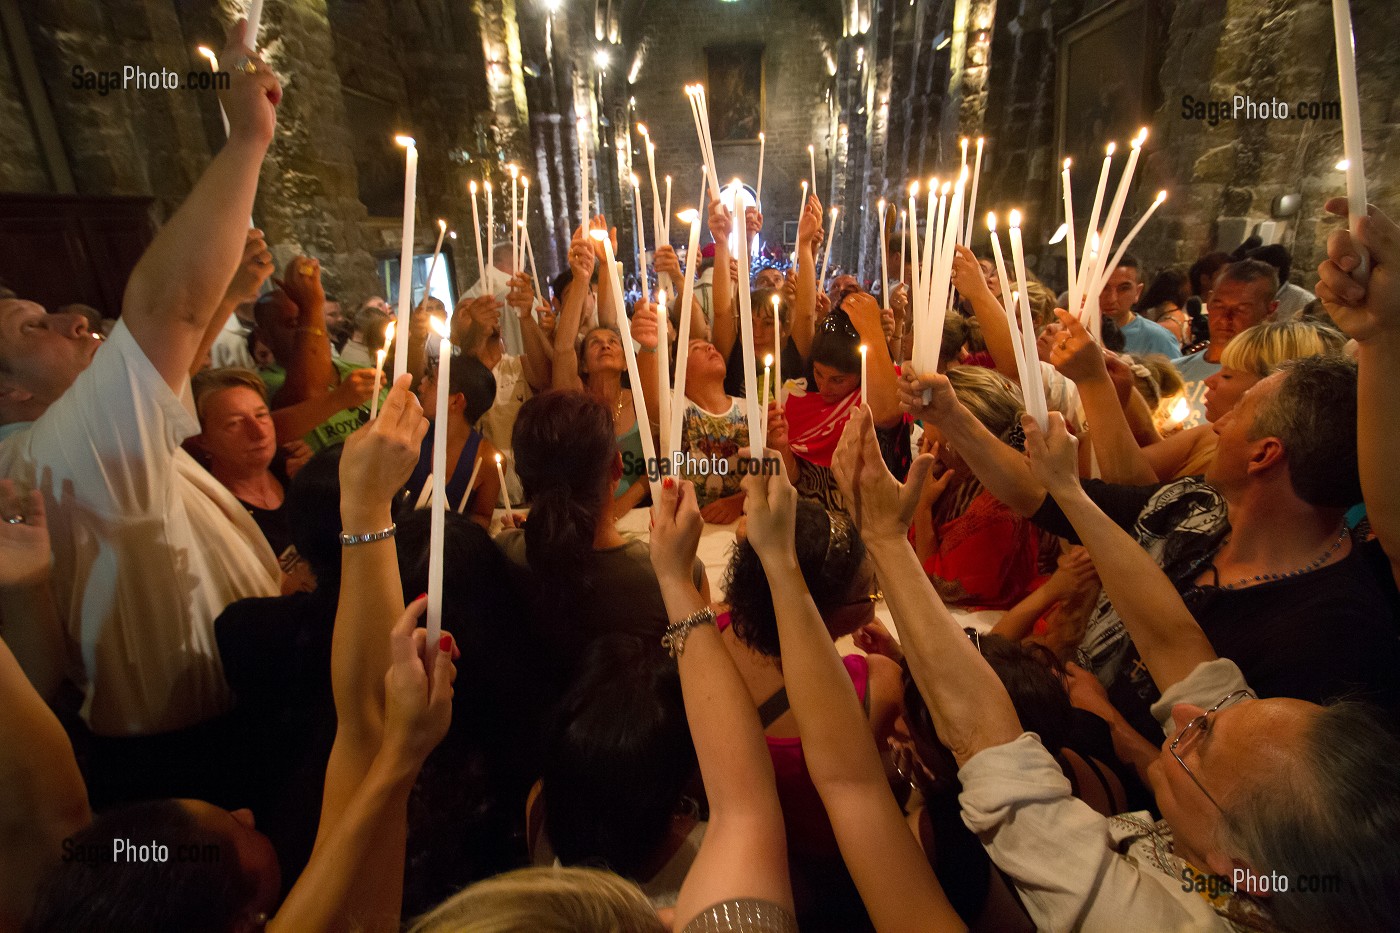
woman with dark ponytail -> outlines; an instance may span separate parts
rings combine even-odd
[[[503,552],[525,575],[520,592],[528,593],[542,647],[558,660],[566,678],[572,662],[595,637],[611,632],[630,632],[659,642],[668,620],[645,542],[625,539],[614,527],[613,500],[624,469],[610,410],[595,397],[585,392],[555,390],[532,397],[521,407],[512,437],[517,471],[532,508],[523,529],[509,529],[495,539]],[[696,561],[696,585],[708,593],[702,565]]]

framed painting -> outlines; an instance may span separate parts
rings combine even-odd
[[[763,131],[764,86],[764,47],[760,45],[726,45],[706,48],[707,70],[707,90],[712,138],[716,144],[756,142],[759,133]]]
[[[403,131],[397,108],[391,101],[365,94],[351,88],[344,88],[343,95],[354,160],[357,169],[359,197],[371,217],[400,217],[403,209],[403,150],[394,143],[395,134]]]

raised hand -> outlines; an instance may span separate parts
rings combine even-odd
[[[516,309],[518,316],[528,316],[534,303],[535,297],[535,292],[533,283],[528,275],[522,272],[510,277],[509,284],[510,289],[507,296],[506,303]]]
[[[243,255],[238,268],[225,293],[225,300],[237,304],[255,301],[263,284],[271,275],[274,269],[272,256],[267,248],[263,232],[257,229],[250,229],[247,234]]]
[[[43,495],[36,489],[24,496],[18,493],[12,480],[0,480],[0,587],[32,586],[46,582],[50,571],[50,538],[46,523]]]
[[[1081,488],[1078,475],[1078,441],[1066,429],[1063,417],[1059,412],[1050,412],[1048,432],[1042,432],[1032,416],[1022,415],[1022,425],[1026,435],[1026,452],[1029,459],[1032,475],[1053,496],[1057,498],[1067,493],[1078,492]]]
[[[322,309],[325,300],[324,291],[320,276],[320,261],[300,255],[291,261],[284,273],[283,279],[277,283],[298,308],[304,312]]]
[[[654,256],[654,267],[658,276],[669,275],[674,286],[679,288],[683,281],[683,273],[679,259],[673,247],[669,244],[663,244],[656,248]]]
[[[823,217],[820,199],[814,194],[809,196],[807,203],[799,219],[797,241],[798,245],[810,244],[814,251],[823,239]]]
[[[584,238],[581,232],[576,230],[574,238],[571,242],[568,257],[569,266],[575,280],[585,284],[590,281],[596,264],[598,260],[591,241]]]
[[[877,619],[858,628],[853,634],[853,644],[868,655],[873,654],[881,655],[900,662],[903,658],[903,653],[897,641],[881,621]]]
[[[392,663],[385,676],[385,707],[383,749],[398,761],[419,766],[445,736],[451,723],[453,685],[456,673],[452,658],[456,651],[451,634],[444,633],[437,645],[424,645],[426,632],[416,626],[426,609],[427,597],[420,597],[408,606],[395,624],[390,636]]]
[[[756,207],[747,207],[745,210],[745,225],[749,242],[762,230],[763,222],[763,216]]]
[[[388,504],[408,480],[419,460],[422,440],[429,427],[417,398],[410,391],[411,377],[405,374],[397,380],[387,396],[377,418],[354,432],[345,440],[340,468],[342,512],[349,506],[383,506]]]
[[[379,376],[373,368],[365,368],[348,373],[340,384],[331,393],[340,410],[357,408],[367,403],[380,388],[381,384]]]
[[[970,300],[981,300],[983,296],[990,296],[1000,304],[1000,295],[992,295],[975,255],[966,246],[956,245],[952,266],[952,282],[959,293]]]
[[[781,452],[786,451],[790,446],[789,426],[785,416],[784,408],[775,401],[769,401],[767,407],[767,429],[766,446],[770,449]]]
[[[745,494],[744,505],[747,539],[766,567],[796,566],[795,521],[797,494],[784,471],[778,470],[769,475],[757,473],[745,477],[741,484]],[[739,451],[739,457],[752,456],[746,448]]]
[[[271,142],[275,126],[275,109],[281,98],[281,89],[279,81],[268,65],[257,54],[250,54],[245,45],[246,20],[239,20],[231,26],[226,36],[226,44],[219,56],[220,62],[234,63],[229,69],[229,88],[220,92],[219,97],[229,121],[229,139],[233,142],[254,142],[265,146]],[[250,75],[240,66],[245,60],[254,70]]]
[[[639,301],[635,304],[630,323],[631,336],[641,347],[645,351],[655,351],[658,345],[659,333],[659,323],[656,303],[648,301]]]
[[[484,295],[476,297],[460,299],[454,311],[454,319],[460,315],[464,315],[479,327],[489,332],[494,330],[500,326],[502,303],[493,295]]]
[[[933,457],[925,453],[916,458],[911,465],[906,483],[902,484],[891,474],[882,457],[868,406],[862,406],[853,415],[846,425],[832,459],[832,470],[843,494],[852,507],[853,516],[866,541],[906,537],[909,525],[918,506],[921,491],[933,464]]]
[[[920,376],[907,371],[898,378],[897,385],[900,408],[917,420],[940,424],[957,413],[961,406],[953,389],[946,377],[936,373]],[[929,400],[925,401],[924,392],[929,391]]]
[[[1078,384],[1109,378],[1102,349],[1078,320],[1068,311],[1056,309],[1055,314],[1065,329],[1051,347],[1050,363],[1065,377]]]
[[[660,500],[652,507],[652,525],[649,540],[650,558],[658,580],[663,582],[672,581],[693,585],[693,568],[704,523],[699,509],[694,484],[668,477],[663,480]]]
[[[733,220],[727,208],[720,199],[716,198],[710,202],[708,216],[708,227],[716,243],[722,241],[727,243],[733,228]]]
[[[1373,205],[1369,205],[1367,217],[1360,222],[1360,245],[1369,252],[1371,265],[1366,281],[1359,282],[1351,278],[1359,263],[1357,247],[1348,228],[1344,227],[1333,232],[1327,242],[1328,259],[1317,267],[1320,279],[1315,292],[1339,328],[1351,338],[1364,342],[1377,338],[1384,332],[1400,332],[1400,227]],[[1333,198],[1326,203],[1326,210],[1343,217],[1348,217],[1346,198]]]

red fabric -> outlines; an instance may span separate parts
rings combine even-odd
[[[837,403],[828,405],[816,391],[809,391],[804,394],[789,394],[785,407],[791,450],[797,456],[818,466],[829,467],[837,444],[848,420],[859,400],[859,391],[854,391]]]
[[[1016,515],[992,495],[984,490],[973,499],[963,514],[936,528],[938,549],[924,561],[924,569],[931,576],[956,585],[960,592],[954,597],[961,609],[1009,609],[1034,590],[1037,579],[1038,537],[1034,526],[1027,520]]]

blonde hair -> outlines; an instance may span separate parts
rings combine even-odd
[[[612,873],[590,868],[534,868],[514,870],[471,885],[416,921],[408,933],[665,933],[666,928],[638,886]]]
[[[204,408],[208,399],[219,392],[235,388],[247,388],[259,395],[264,403],[269,402],[266,386],[256,373],[247,369],[232,367],[202,370],[193,376],[191,382],[191,393],[194,399],[197,416],[202,422],[204,415]]]
[[[984,426],[1001,440],[1006,441],[1018,425],[1024,408],[1020,390],[1004,376],[988,367],[961,365],[948,368],[946,375],[959,401]]]
[[[1263,322],[1248,328],[1237,335],[1226,345],[1221,357],[1221,367],[1252,373],[1262,379],[1271,374],[1278,365],[1288,360],[1314,356],[1334,355],[1339,353],[1346,339],[1340,333],[1327,326],[1309,321],[1289,320],[1283,321]]]

